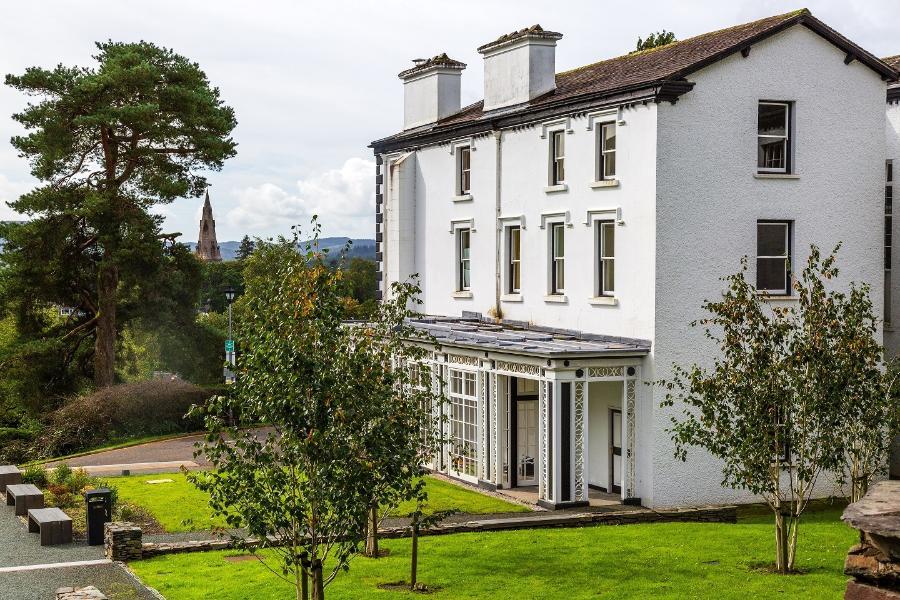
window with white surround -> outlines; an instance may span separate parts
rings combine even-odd
[[[616,122],[610,122],[608,123],[602,123],[597,130],[598,139],[597,148],[597,170],[596,181],[613,180],[616,178]]]
[[[550,157],[551,161],[550,178],[550,185],[560,185],[565,183],[565,131],[559,130],[551,133],[550,140]]]
[[[787,102],[760,101],[758,107],[758,172],[763,173],[791,173],[790,119],[791,115],[791,104]]]
[[[884,218],[884,320],[886,328],[891,326],[892,299],[891,294],[892,264],[892,213],[893,191],[893,165],[892,160],[887,160],[885,168]]]
[[[550,291],[551,295],[563,295],[565,292],[565,223],[553,223],[550,228]]]
[[[476,379],[476,373],[467,371],[451,369],[449,373],[450,383],[450,391],[449,395],[450,405],[449,423],[450,427],[450,461],[452,470],[461,475],[472,477],[477,477],[477,445],[478,441]]]
[[[471,150],[470,146],[461,146],[456,149],[457,163],[456,161],[457,177],[456,194],[459,196],[470,194],[471,190]]]
[[[521,287],[521,228],[518,226],[511,226],[507,228],[507,255],[508,259],[507,272],[507,293],[512,294],[519,294]]]
[[[595,296],[614,296],[615,288],[615,223],[611,221],[596,221],[597,274],[597,288],[595,292]]]
[[[791,251],[791,223],[787,221],[761,221],[757,221],[757,231],[756,286],[758,291],[762,291],[777,295],[789,295],[791,290],[791,276],[790,269]]]
[[[472,231],[468,228],[460,228],[456,230],[457,278],[457,291],[469,291],[471,286],[470,237]]]

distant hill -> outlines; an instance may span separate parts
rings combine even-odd
[[[348,241],[353,241],[352,246],[348,256],[362,258],[371,260],[375,259],[375,239],[338,237],[330,237],[320,238],[319,243],[323,249],[327,249],[329,253],[336,256],[343,248]],[[240,243],[239,241],[226,241],[219,243],[220,251],[224,260],[233,260],[236,256]],[[185,244],[193,251],[197,243],[189,242]]]

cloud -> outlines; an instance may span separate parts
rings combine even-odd
[[[289,191],[273,183],[245,188],[236,192],[238,205],[227,213],[227,222],[234,228],[244,231],[253,231],[279,229],[296,224],[306,226],[313,215],[317,215],[325,233],[346,235],[354,237],[372,237],[374,230],[374,180],[375,166],[374,161],[351,157],[339,169],[331,169],[297,181],[295,190]]]
[[[20,181],[11,181],[4,175],[0,173],[0,221],[7,220],[18,220],[24,218],[12,210],[6,203],[16,200],[23,194],[27,192],[31,189],[32,185],[28,183]]]

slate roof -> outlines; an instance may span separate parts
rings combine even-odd
[[[451,131],[461,126],[483,123],[489,125],[491,119],[551,107],[580,99],[601,99],[632,90],[657,87],[667,82],[684,82],[686,76],[698,70],[792,26],[801,23],[890,80],[897,79],[899,65],[888,65],[816,18],[806,8],[701,35],[656,48],[602,61],[557,74],[555,90],[516,107],[483,112],[483,100],[463,108],[459,112],[436,123],[408,130],[373,142],[372,147],[378,147],[446,130]],[[527,35],[527,29],[508,35]],[[486,47],[501,41],[508,36],[503,36]]]
[[[578,331],[530,326],[526,323],[510,322],[495,323],[485,321],[478,317],[466,318],[435,316],[424,316],[407,320],[417,330],[434,337],[440,344],[472,348],[489,351],[499,351],[545,357],[578,357],[647,354],[651,347],[651,341],[593,334]]]

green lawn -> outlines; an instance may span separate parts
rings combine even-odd
[[[225,526],[224,520],[211,518],[207,505],[208,495],[191,485],[183,473],[172,473],[108,478],[119,489],[119,499],[145,507],[168,532],[176,532],[201,530]],[[452,484],[436,478],[427,477],[427,488],[429,495],[429,509],[434,510],[444,510],[454,508],[466,513],[479,514],[502,512],[528,512],[528,508]],[[399,506],[395,514],[404,515],[415,509],[413,503]],[[147,484],[147,480],[173,479],[173,483]]]
[[[773,560],[773,528],[767,516],[743,517],[738,524],[657,524],[459,534],[423,538],[420,547],[420,581],[442,588],[429,596],[438,599],[483,597],[528,599],[533,598],[683,599],[740,600],[779,598],[819,600],[842,599],[846,578],[842,573],[844,556],[858,535],[839,521],[840,509],[832,508],[812,513],[802,526],[797,566],[807,572],[802,575],[781,576],[760,570],[757,565]],[[170,600],[259,598],[272,600],[293,597],[291,589],[254,560],[233,562],[225,558],[238,556],[234,551],[165,556],[129,564],[136,574]],[[390,556],[378,559],[354,558],[349,573],[340,573],[325,595],[335,599],[410,597],[410,592],[380,590],[376,584],[408,579],[409,540],[384,540],[381,545],[391,550]]]

